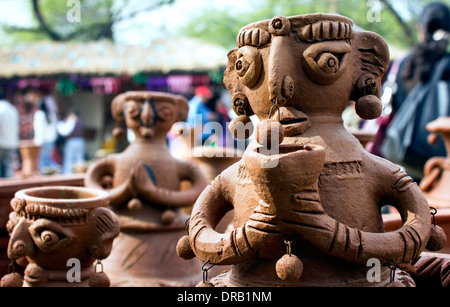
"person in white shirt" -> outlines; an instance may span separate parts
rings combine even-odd
[[[3,91],[0,88],[0,178],[8,178],[14,176],[13,162],[19,146],[19,131],[20,123],[19,114],[15,106],[8,101],[4,99]]]
[[[38,109],[35,113],[34,116],[33,126],[34,124],[34,140],[35,144],[41,146],[40,157],[40,172],[44,174],[48,172],[51,168],[56,168],[57,164],[52,157],[57,137],[57,116],[55,112],[49,109],[44,99],[40,99],[38,103]]]
[[[65,142],[63,152],[63,174],[70,174],[74,172],[73,167],[77,164],[83,164],[85,161],[84,154],[85,156],[85,148],[86,144],[83,136],[84,132],[84,126],[83,122],[79,116],[78,112],[75,108],[69,109],[69,111],[67,116],[64,121],[58,121],[57,126],[57,130],[59,134],[65,137]]]

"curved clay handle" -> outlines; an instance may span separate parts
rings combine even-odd
[[[420,185],[421,190],[425,192],[430,191],[435,184],[439,179],[442,173],[444,164],[445,162],[445,158],[441,157],[434,157],[427,161],[424,168],[424,177],[420,183],[419,187]]]

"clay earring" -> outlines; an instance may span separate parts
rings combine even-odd
[[[289,282],[294,282],[298,280],[301,276],[303,272],[303,264],[301,260],[296,256],[291,253],[291,245],[292,241],[288,241],[284,241],[287,246],[287,253],[281,258],[276,262],[276,272],[278,277],[283,280]]]
[[[382,103],[378,97],[374,95],[375,91],[376,83],[373,79],[370,78],[365,80],[359,86],[363,93],[363,96],[356,101],[355,108],[357,115],[363,119],[368,120],[377,118],[381,115],[383,107]],[[361,81],[357,82],[361,83]]]
[[[433,222],[430,233],[430,237],[426,246],[426,250],[427,249],[431,251],[438,251],[442,249],[446,246],[447,240],[447,239],[446,235],[444,231],[441,227],[436,225],[436,221],[435,216],[437,212],[437,209],[433,207],[430,207],[431,211],[432,210],[431,214],[433,219]]]
[[[0,282],[0,287],[22,287],[23,285],[23,279],[21,275],[19,273],[15,272],[15,262],[16,261],[12,260],[8,267],[8,274],[2,277],[1,281]]]
[[[276,99],[269,112],[269,116],[267,120],[262,120],[264,121],[259,122],[256,130],[256,141],[262,146],[270,150],[272,145],[272,137],[278,137],[278,141],[275,145],[281,144],[284,138],[284,128],[280,122],[280,109],[278,99]],[[277,109],[278,115],[278,119],[273,119],[271,118],[273,114],[275,109]]]
[[[232,98],[233,104],[233,108],[238,117],[231,121],[228,127],[230,131],[236,139],[243,140],[247,139],[253,134],[254,128],[249,116],[250,115],[248,111],[249,107],[249,103],[247,98],[244,94],[240,93],[236,93]]]
[[[89,278],[89,286],[92,287],[109,287],[110,285],[110,280],[108,276],[103,271],[103,264],[101,263],[101,259],[97,259],[97,261],[95,265],[95,272]]]

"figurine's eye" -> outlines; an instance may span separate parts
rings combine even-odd
[[[158,119],[160,119],[164,121],[169,121],[173,118],[175,114],[173,109],[171,107],[167,106],[162,106],[164,107],[158,108],[157,112],[158,116]]]
[[[325,52],[327,53],[322,53],[316,60],[317,63],[320,69],[324,72],[330,74],[336,73],[339,69],[340,62],[339,58],[335,55],[331,53]]]
[[[32,224],[29,228],[29,231],[37,247],[44,252],[47,252],[67,246],[74,238],[75,236],[72,230],[63,227],[57,223],[46,219],[39,219]]]
[[[55,245],[60,239],[59,235],[50,230],[46,230],[42,232],[41,232],[40,236],[41,242],[42,242],[48,246],[50,247]]]
[[[235,68],[238,75],[242,84],[250,88],[256,84],[260,77],[262,62],[261,56],[258,50],[254,47],[248,46],[244,46],[239,49],[237,55],[238,58],[235,64]]]
[[[338,41],[334,42],[328,41],[315,44],[306,49],[303,54],[304,58],[302,62],[304,69],[308,75],[314,82],[325,85],[329,85],[338,79],[346,69],[346,54],[350,51],[350,47],[345,41]]]

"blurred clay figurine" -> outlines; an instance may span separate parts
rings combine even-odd
[[[166,136],[174,123],[187,120],[188,106],[186,99],[181,96],[156,92],[127,92],[116,97],[112,103],[112,114],[117,122],[125,121],[127,127],[133,131],[135,139],[123,152],[111,155],[94,163],[88,170],[85,180],[85,186],[107,190],[110,195],[112,208],[119,215],[121,232],[111,256],[105,263],[105,268],[110,268],[112,285],[127,285],[131,286],[148,285],[152,286],[159,285],[176,285],[189,286],[201,271],[201,264],[196,261],[186,262],[176,256],[175,249],[177,238],[186,233],[185,223],[188,217],[181,209],[192,206],[201,192],[206,186],[206,180],[200,169],[190,162],[175,159],[169,152]],[[184,179],[191,182],[190,189],[181,190],[181,183]]]
[[[369,32],[354,32],[352,21],[345,17],[325,14],[312,14],[290,17],[279,17],[251,24],[241,29],[237,38],[238,48],[230,51],[224,82],[231,93],[234,109],[239,116],[230,127],[236,127],[236,121],[246,123],[250,115],[255,114],[261,121],[255,129],[256,139],[249,146],[241,160],[221,173],[202,193],[194,206],[189,223],[189,235],[180,239],[178,253],[185,259],[195,256],[203,261],[218,265],[233,265],[231,270],[208,281],[208,285],[223,286],[369,286],[400,285],[391,283],[389,263],[398,265],[416,260],[425,248],[430,236],[430,212],[426,199],[419,188],[406,173],[390,162],[366,152],[356,138],[344,128],[341,115],[350,100],[354,100],[356,113],[363,119],[373,119],[380,115],[382,108],[379,98],[382,78],[389,64],[388,46],[380,35]],[[395,232],[385,233],[380,209],[387,204],[396,207],[402,216],[403,226]],[[380,282],[370,283],[367,278],[367,263],[370,258],[377,258],[382,265]],[[214,228],[223,215],[234,208],[234,229],[227,233],[219,233]],[[406,275],[402,285],[414,285],[413,280]]]

